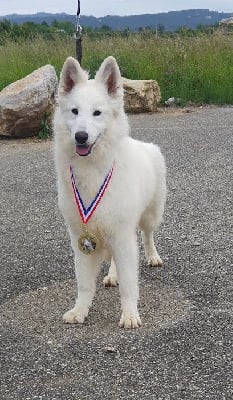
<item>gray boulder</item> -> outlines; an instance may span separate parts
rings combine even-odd
[[[154,80],[133,80],[122,78],[123,82],[124,92],[124,101],[125,111],[129,113],[139,113],[154,112],[157,110],[157,106],[161,99],[161,95],[160,90],[158,83]]]
[[[55,96],[57,88],[57,77],[54,67],[50,65],[45,65],[24,78],[9,85],[0,92],[0,135],[15,137],[25,137],[37,135],[41,129],[41,122],[45,115],[49,115],[53,110],[55,105]]]

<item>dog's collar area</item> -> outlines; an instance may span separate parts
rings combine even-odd
[[[82,222],[86,225],[92,216],[97,207],[101,200],[109,184],[112,177],[115,162],[114,161],[100,188],[95,198],[94,199],[86,209],[76,183],[75,180],[72,168],[70,165],[70,174],[73,191],[78,210],[81,218]]]

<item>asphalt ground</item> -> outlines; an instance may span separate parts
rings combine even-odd
[[[193,108],[190,113],[183,110],[166,113],[162,111],[153,115],[138,115],[130,116],[133,137],[159,144],[166,158],[168,170],[168,197],[164,221],[157,236],[157,248],[165,263],[163,268],[147,268],[140,238],[140,300],[139,307],[143,325],[139,330],[122,330],[118,325],[120,310],[118,288],[105,289],[101,284],[106,268],[100,274],[96,296],[89,317],[83,326],[62,324],[62,315],[74,302],[76,288],[73,266],[73,257],[65,227],[57,206],[55,175],[51,141],[27,140],[0,140],[1,193],[0,204],[1,257],[1,318],[1,377],[0,400],[74,400],[126,399],[173,400],[192,399],[229,400],[233,398],[232,301],[232,208],[231,204],[232,188],[232,154],[233,108],[229,107]]]

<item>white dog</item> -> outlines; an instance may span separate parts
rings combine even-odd
[[[96,286],[96,280],[101,264],[104,260],[111,261],[109,272],[104,279],[104,286],[115,286],[119,283],[122,313],[119,326],[126,328],[138,328],[141,324],[137,307],[138,295],[138,256],[136,236],[137,226],[141,229],[148,265],[157,266],[163,264],[153,243],[153,231],[159,226],[163,214],[166,191],[165,177],[166,173],[164,160],[158,147],[132,139],[129,135],[128,121],[123,108],[123,90],[120,72],[114,57],[108,57],[99,68],[94,80],[88,80],[88,75],[74,58],[69,57],[64,64],[60,79],[58,104],[54,121],[55,143],[55,159],[58,181],[59,206],[66,222],[75,256],[75,268],[78,287],[78,295],[74,308],[65,313],[63,318],[65,323],[83,323],[91,306]]]

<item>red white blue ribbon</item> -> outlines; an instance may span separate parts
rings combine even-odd
[[[70,165],[70,171],[71,181],[73,189],[74,195],[79,213],[82,221],[85,224],[87,224],[96,209],[102,198],[104,194],[111,179],[114,167],[114,162],[113,164],[107,175],[104,180],[95,198],[94,199],[87,208],[85,206],[82,199],[80,194],[76,183],[75,180],[72,168]]]

